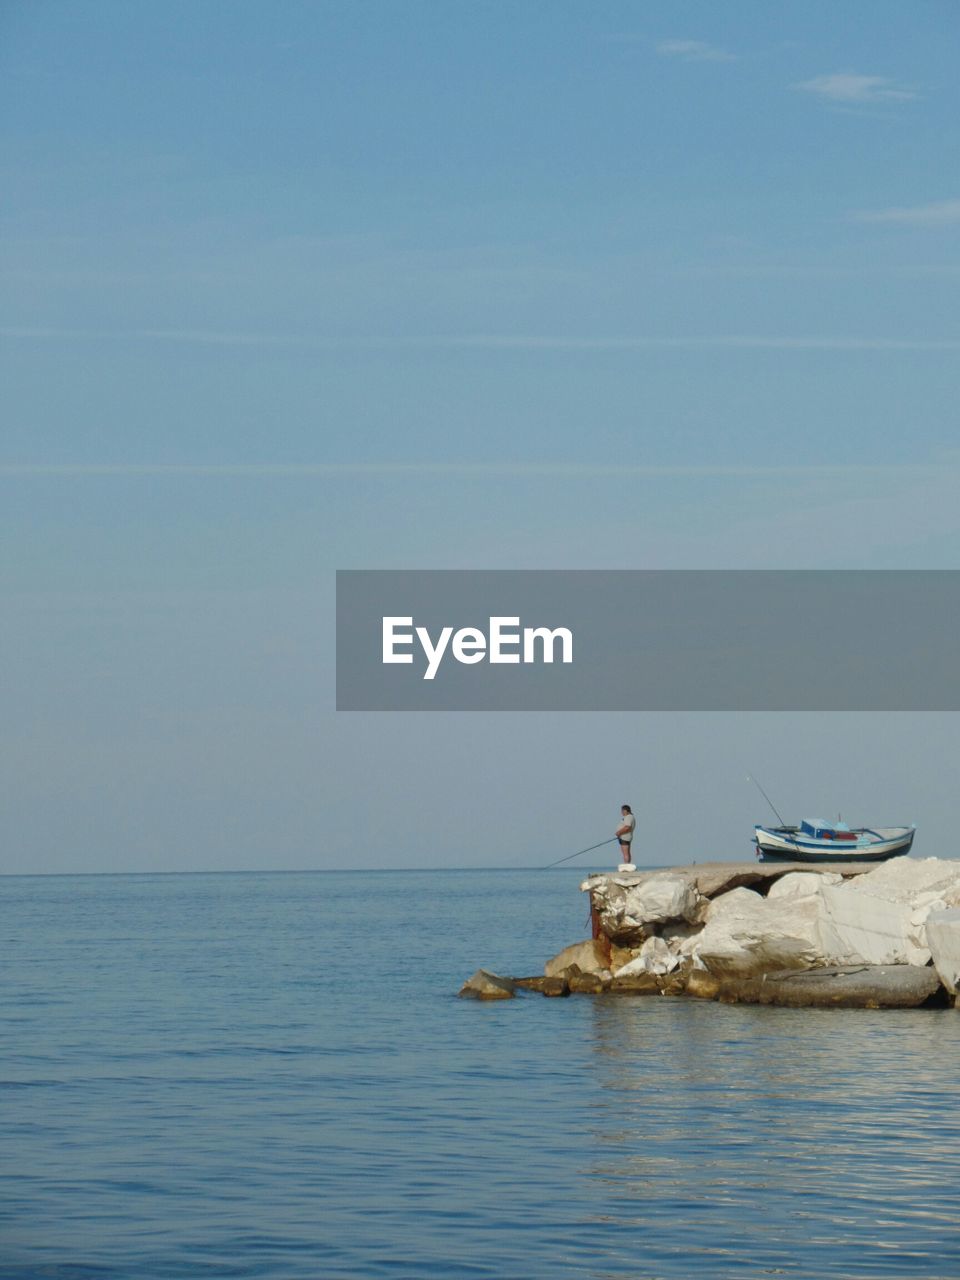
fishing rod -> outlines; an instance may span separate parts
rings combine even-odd
[[[781,828],[786,828],[787,825],[769,797],[757,779],[751,775],[747,774],[747,780],[753,782],[757,787],[778,819]],[[800,850],[799,845],[795,837],[785,831],[783,834],[785,839],[791,844],[799,854]]]
[[[748,774],[747,780],[753,782],[761,793],[774,813],[782,827],[787,825],[762,786],[756,778]]]
[[[558,860],[541,868],[543,870],[549,869],[604,846],[618,840],[619,836],[615,836],[581,850],[564,858]]]

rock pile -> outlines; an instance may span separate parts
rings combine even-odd
[[[557,994],[585,992],[684,994],[721,1000],[793,1005],[904,1007],[960,1001],[960,861],[903,857],[879,864],[709,864],[658,871],[592,875],[580,887],[590,895],[594,938],[571,945],[546,963],[544,979],[496,979],[501,983]]]

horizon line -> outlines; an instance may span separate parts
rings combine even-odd
[[[668,464],[520,462],[388,462],[212,463],[38,463],[32,462],[0,463],[0,478],[32,477],[43,478],[201,477],[218,478],[331,478],[354,475],[465,476],[474,475],[584,477],[630,476],[656,478],[755,478],[802,476],[903,475],[937,474],[958,469],[960,457],[939,461],[901,463],[727,464]]]
[[[372,867],[368,866],[349,867],[255,868],[225,868],[145,870],[29,871],[0,871],[0,879],[21,878],[112,877],[194,875],[272,875],[381,873],[385,872],[434,874],[438,871],[461,872],[516,872],[557,870],[561,868],[538,865],[495,865],[477,864],[452,867],[446,864],[431,866]],[[657,863],[653,864],[637,864],[639,869],[657,869],[678,864]],[[582,873],[589,869],[590,863],[580,867],[568,867],[564,869]]]
[[[25,341],[116,340],[155,341],[201,345],[326,350],[370,350],[409,349],[629,351],[633,350],[760,349],[791,351],[960,351],[960,338],[909,338],[797,335],[766,336],[749,334],[572,336],[543,334],[386,335],[371,337],[341,337],[306,334],[268,334],[252,332],[184,329],[148,329],[110,330],[6,326],[0,327],[1,338]]]

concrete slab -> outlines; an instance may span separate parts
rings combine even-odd
[[[789,872],[838,873],[845,878],[861,875],[875,869],[882,864],[877,862],[818,864],[794,862],[762,863],[758,861],[726,862],[709,861],[678,866],[662,866],[639,869],[634,872],[600,872],[589,875],[580,887],[585,891],[602,881],[611,881],[626,888],[637,886],[654,877],[666,873],[682,875],[705,897],[712,898],[739,886],[754,887],[779,878]]]

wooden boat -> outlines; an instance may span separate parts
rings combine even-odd
[[[915,834],[915,827],[863,828],[850,829],[845,823],[830,824],[820,820],[804,819],[799,826],[766,827],[756,823],[754,840],[758,859],[762,861],[786,861],[828,863],[880,861],[909,853]]]

